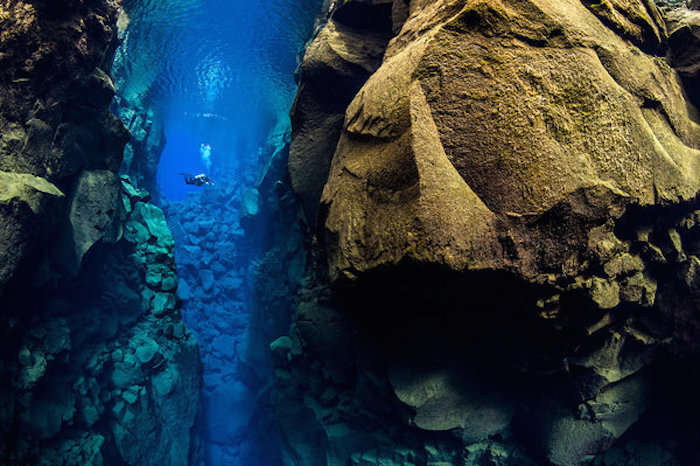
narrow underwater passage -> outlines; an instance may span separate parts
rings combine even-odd
[[[177,1],[127,0],[120,20],[122,44],[118,50],[113,71],[117,90],[115,110],[133,133],[121,171],[150,191],[156,203],[163,209],[174,238],[182,316],[197,339],[203,363],[202,424],[205,456],[208,465],[276,465],[282,463],[271,408],[272,369],[267,348],[271,340],[288,331],[292,300],[303,274],[304,256],[299,229],[289,228],[294,219],[285,219],[280,204],[294,199],[273,181],[284,178],[290,127],[289,112],[296,89],[294,79],[297,57],[312,34],[314,20],[321,11],[321,0],[263,2],[200,0]],[[185,183],[186,174],[208,176],[214,185],[195,186]]]

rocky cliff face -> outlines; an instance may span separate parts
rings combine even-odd
[[[128,47],[127,29],[132,15],[137,7],[133,2],[121,2],[117,24],[117,37],[122,45],[116,49],[112,70],[112,74],[118,94],[114,97],[113,110],[129,130],[131,137],[125,147],[120,171],[129,176],[136,186],[148,190],[157,201],[160,197],[159,189],[155,180],[160,156],[165,146],[165,138],[162,117],[144,101],[156,76],[150,76],[150,81],[142,75],[138,77],[143,81],[135,85],[130,69],[136,61],[143,62],[152,58],[151,54],[156,52],[152,50],[135,50]],[[136,91],[131,87],[140,87]]]
[[[1,335],[0,394],[0,456],[2,464],[186,464],[198,462],[198,443],[192,432],[199,415],[200,365],[197,346],[178,316],[173,240],[160,210],[148,203],[148,194],[133,187],[128,178],[120,178],[117,173],[129,132],[108,109],[115,91],[108,73],[115,45],[116,5],[110,1],[43,2],[11,1],[0,2],[0,205],[0,331]]]
[[[678,404],[693,412],[698,408],[689,391],[667,389],[666,381],[694,380],[697,357],[700,157],[700,120],[697,109],[696,13],[682,9],[664,16],[652,2],[640,0],[582,1],[526,0],[508,3],[497,0],[383,1],[340,3],[307,52],[294,114],[295,130],[289,165],[292,181],[312,223],[316,221],[322,254],[301,298],[291,334],[271,346],[277,362],[281,409],[291,444],[289,464],[560,464],[672,464],[697,462],[692,446],[699,433],[670,429],[683,423]]]

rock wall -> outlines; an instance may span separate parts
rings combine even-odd
[[[127,174],[136,186],[148,190],[157,201],[160,197],[159,188],[155,181],[159,158],[166,144],[162,116],[145,102],[155,79],[153,75],[133,77],[134,62],[140,63],[151,59],[152,50],[140,50],[129,47],[127,31],[131,15],[138,6],[130,2],[121,2],[119,12],[117,34],[121,46],[117,48],[112,69],[117,94],[112,105],[113,110],[129,130],[131,137],[124,149],[124,155],[120,169],[121,173]],[[136,85],[133,81],[139,81]]]
[[[390,37],[390,24],[376,24],[371,20],[364,22],[369,18],[383,16],[373,10],[378,9],[386,10],[391,2],[379,2],[378,6],[361,3],[353,3],[348,7],[367,10],[331,17],[307,48],[300,69],[302,77],[292,111],[292,137],[289,169],[294,189],[300,196],[308,222],[313,226],[316,216],[320,197],[330,165],[333,152],[343,126],[343,114],[349,102],[368,78],[379,66],[384,49]]]
[[[199,416],[200,363],[197,345],[179,317],[172,238],[160,209],[148,203],[149,195],[117,175],[128,130],[108,109],[115,91],[108,73],[115,47],[116,4],[108,0],[51,2],[8,0],[0,3],[0,192],[0,327],[1,339],[0,390],[3,402],[0,412],[0,460],[3,464],[182,464],[197,464],[200,456],[196,428]]]
[[[132,137],[125,147],[124,152],[124,159],[120,171],[130,176],[135,185],[147,190],[157,199],[161,198],[156,180],[157,166],[166,142],[161,119],[155,116],[153,110],[144,109],[142,104],[138,102],[130,102],[123,98],[117,98],[115,105],[117,115],[127,125]]]
[[[669,11],[667,15],[667,22],[670,50],[670,61],[673,67],[677,69],[689,97],[697,108],[700,103],[700,72],[698,52],[700,47],[700,6],[696,1],[695,9],[676,8]]]
[[[291,332],[271,345],[277,368],[280,411],[289,445],[287,464],[647,464],[695,464],[697,433],[684,414],[699,411],[691,391],[669,389],[666,382],[693,379],[697,362],[698,264],[700,165],[700,128],[695,95],[695,13],[687,10],[660,11],[652,2],[639,0],[583,1],[525,0],[507,3],[497,0],[383,1],[341,3],[306,53],[293,120],[295,127],[289,165],[292,182],[319,240]],[[370,30],[383,38],[367,45],[353,33]],[[315,82],[341,82],[332,96]]]

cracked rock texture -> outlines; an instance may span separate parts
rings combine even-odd
[[[700,129],[696,95],[698,46],[694,38],[695,12],[678,7],[659,9],[652,1],[468,0],[339,2],[309,49],[302,65],[289,166],[293,184],[319,240],[289,336],[278,339],[271,347],[277,366],[280,411],[290,443],[288,464],[695,464],[699,459],[693,446],[699,436],[685,416],[699,410],[688,384],[697,377],[700,159]],[[315,81],[323,72],[343,76],[342,97],[331,99]],[[362,30],[389,39],[366,44],[355,38]]]
[[[0,463],[11,465],[49,464],[60,465],[94,464],[173,465],[199,464],[197,429],[201,367],[197,345],[181,320],[178,309],[173,241],[161,210],[148,203],[149,195],[117,173],[129,132],[108,109],[115,91],[109,73],[115,44],[116,3],[99,0],[59,2],[7,0],[0,3],[0,281]]]

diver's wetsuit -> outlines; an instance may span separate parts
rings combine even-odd
[[[206,185],[213,186],[214,184],[208,176],[204,174],[195,175],[195,176],[189,173],[181,173],[184,177],[185,183],[189,185],[202,186]]]

